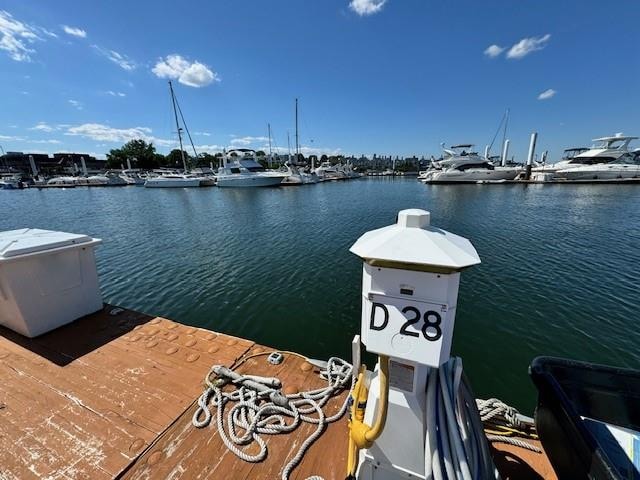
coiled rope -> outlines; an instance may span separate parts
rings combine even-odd
[[[506,404],[500,400],[495,398],[491,398],[486,400],[476,399],[477,406],[480,416],[482,422],[491,429],[496,428],[506,434],[496,434],[488,432],[486,436],[489,441],[509,444],[538,453],[542,453],[541,449],[523,440],[506,435],[507,434],[517,433],[524,436],[535,438],[537,437],[529,432],[532,427],[531,423],[523,421],[517,409]]]
[[[327,386],[313,390],[283,396],[280,390],[280,382],[276,379],[237,375],[233,381],[229,376],[221,376],[227,369],[219,365],[213,366],[205,378],[205,389],[197,401],[198,407],[193,416],[192,424],[199,429],[208,426],[212,419],[211,406],[216,409],[216,426],[221,439],[229,450],[242,460],[253,463],[259,462],[267,458],[268,448],[262,435],[272,435],[293,432],[302,422],[317,425],[316,429],[302,444],[295,455],[284,467],[281,473],[281,480],[287,480],[293,470],[300,462],[308,449],[322,433],[326,425],[339,419],[346,413],[348,397],[336,413],[328,417],[322,409],[332,397],[345,390],[353,387],[352,365],[336,357],[332,357],[327,362],[326,368],[319,373],[327,382]],[[252,454],[248,452],[254,442],[260,447],[258,453]],[[223,386],[233,383],[237,388],[231,391],[224,391]],[[225,408],[229,403],[233,403],[226,416],[226,423],[224,414]],[[322,480],[320,476],[312,476],[306,480]],[[237,433],[240,428],[244,433]]]

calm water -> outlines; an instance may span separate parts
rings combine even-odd
[[[547,354],[640,368],[639,288],[640,244],[640,186],[425,186],[412,179],[364,179],[358,181],[276,189],[146,189],[142,188],[0,191],[0,230],[34,227],[90,234],[105,240],[97,252],[104,301],[237,335],[283,349],[293,349],[320,359],[335,354],[348,357],[351,337],[359,331],[361,263],[347,249],[365,231],[392,223],[398,210],[415,206],[432,211],[432,224],[472,239],[484,263],[463,273],[453,350],[462,357],[478,397],[498,396],[530,412],[536,397],[526,369],[535,355]]]

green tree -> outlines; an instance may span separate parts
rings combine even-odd
[[[107,168],[119,169],[122,165],[126,165],[127,158],[131,160],[133,166],[143,169],[151,169],[157,166],[156,152],[153,144],[140,139],[135,139],[128,142],[119,149],[112,149],[107,155]]]
[[[170,167],[178,168],[182,168],[183,164],[181,151],[180,149],[173,149],[166,157],[166,165]],[[184,157],[188,168],[189,167],[190,161],[190,157],[186,151],[182,151],[184,153]]]
[[[214,169],[218,162],[218,160],[215,156],[210,154],[206,152],[203,152],[199,154],[196,160],[196,166],[203,167],[209,167],[211,163],[212,165],[213,163],[214,167]]]
[[[262,157],[266,156],[266,153],[264,151],[260,150],[259,149],[256,153],[257,158],[258,157]]]

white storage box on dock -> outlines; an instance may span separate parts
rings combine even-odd
[[[22,229],[12,231],[0,232],[0,324],[28,337],[35,337],[86,315],[96,312],[102,308],[102,299],[100,294],[94,252],[94,248],[101,240],[82,235],[36,229]]]

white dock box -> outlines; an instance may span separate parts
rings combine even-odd
[[[84,316],[99,311],[103,307],[98,281],[94,252],[94,248],[101,240],[82,235],[36,229],[21,229],[12,231],[0,232],[0,324],[28,337],[35,337]]]

